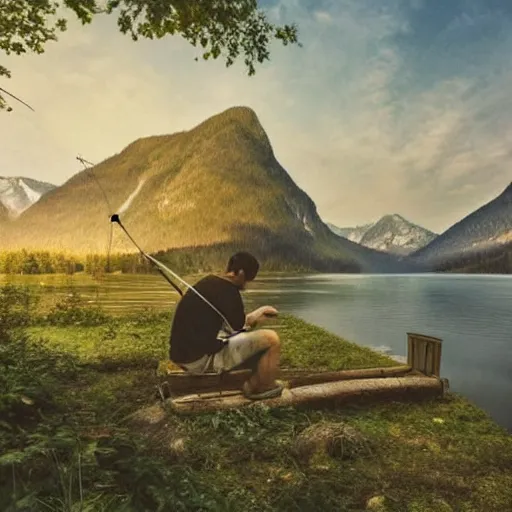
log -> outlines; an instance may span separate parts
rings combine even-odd
[[[332,382],[344,380],[353,380],[377,378],[385,378],[405,376],[411,371],[410,365],[401,365],[399,366],[380,368],[346,370],[327,372],[309,372],[306,374],[301,374],[293,375],[293,371],[286,375],[289,372],[282,372],[280,379],[286,380],[291,388],[322,383]]]
[[[349,380],[317,384],[289,389],[285,389],[280,397],[271,399],[254,401],[246,399],[240,392],[193,394],[172,399],[166,400],[166,404],[174,411],[179,414],[210,412],[245,407],[252,407],[262,404],[272,408],[289,406],[309,408],[328,406],[336,406],[364,402],[401,401],[414,401],[443,396],[445,386],[441,379],[430,377],[391,377],[386,379],[381,378]]]
[[[171,394],[175,396],[182,394],[197,392],[240,390],[243,384],[251,374],[251,370],[239,370],[220,375],[212,373],[196,375],[181,371],[171,372],[161,380],[168,384]],[[407,375],[412,369],[408,364],[393,367],[317,372],[301,369],[280,369],[279,379],[286,381],[291,388],[307,385],[343,380],[394,377]]]

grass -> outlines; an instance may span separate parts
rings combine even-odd
[[[34,338],[44,338],[48,347],[56,351],[74,356],[81,362],[92,363],[110,362],[121,365],[136,361],[158,361],[167,359],[169,350],[169,334],[172,317],[172,312],[146,316],[140,315],[112,319],[103,325],[77,329],[77,326],[36,326],[28,328],[27,332]],[[398,365],[395,361],[368,348],[360,346],[342,339],[320,328],[288,315],[280,315],[277,327],[283,346],[281,366],[292,368],[309,368],[333,370],[365,368]],[[267,325],[272,326],[272,320]]]
[[[2,394],[0,432],[0,510],[124,511],[163,510],[228,511],[299,511],[304,510],[422,512],[441,511],[487,512],[512,510],[512,438],[485,414],[460,396],[416,404],[389,403],[332,410],[298,411],[292,408],[272,410],[262,406],[248,410],[227,411],[184,418],[168,414],[155,407],[155,361],[167,358],[170,313],[132,317],[108,318],[98,326],[28,326],[27,348],[13,337],[10,361],[20,356],[13,379],[26,374],[21,390],[10,386],[10,395],[23,394],[25,402],[5,410],[6,394]],[[390,359],[291,317],[278,318],[283,346],[283,366],[325,369],[374,367],[397,364]],[[351,456],[320,452],[307,461],[298,455],[295,444],[307,427],[342,423],[352,426],[364,440],[368,449]],[[132,414],[142,410],[146,422],[133,423]],[[152,426],[146,421],[152,413],[156,416]]]

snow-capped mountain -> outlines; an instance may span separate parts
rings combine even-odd
[[[360,226],[345,228],[341,228],[334,225],[330,223],[325,224],[336,234],[358,244],[364,235],[374,224],[372,223]]]
[[[425,246],[437,237],[437,234],[430,231],[409,221],[397,214],[386,215],[365,232],[360,242],[363,245],[374,249],[404,255],[409,254]]]
[[[392,215],[385,215],[378,222],[354,228],[339,228],[331,224],[327,224],[330,229],[335,233],[348,239],[367,247],[378,250],[400,255],[407,255],[420,249],[428,244],[438,236],[430,231],[409,221],[397,214]]]
[[[12,219],[18,217],[24,211],[38,201],[43,195],[57,187],[51,184],[24,177],[0,177],[0,205],[4,207],[0,209],[3,212],[7,211],[7,216]],[[0,212],[0,217],[3,215]]]
[[[459,258],[497,249],[512,242],[512,182],[501,194],[464,218],[444,232],[431,243],[410,256],[412,260],[433,265],[445,263]]]

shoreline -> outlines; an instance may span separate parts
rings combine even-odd
[[[0,445],[7,457],[21,457],[14,467],[17,476],[44,501],[62,499],[63,491],[53,483],[60,478],[69,479],[68,499],[78,507],[80,481],[84,503],[112,503],[101,510],[118,510],[129,503],[131,507],[123,510],[157,509],[160,503],[167,509],[238,510],[378,510],[383,512],[449,510],[501,512],[506,509],[512,487],[512,437],[483,411],[453,392],[446,398],[418,403],[393,403],[304,411],[287,408],[274,411],[264,407],[212,413],[184,419],[163,413],[155,398],[156,369],[151,361],[167,359],[169,322],[173,312],[99,318],[74,308],[64,310],[54,323],[28,326],[31,362],[12,369],[11,379],[20,379],[28,371],[25,383],[42,383],[23,392],[22,414],[41,409],[45,416],[19,436],[0,429]],[[290,315],[283,315],[278,319],[283,349],[281,367],[333,370],[396,366],[394,359],[347,340]],[[12,465],[0,466],[1,493],[0,508],[4,508],[12,493]],[[43,454],[50,448],[59,452],[61,470]],[[319,435],[328,436],[305,457],[301,443],[317,443]],[[343,452],[328,443],[345,435]],[[11,352],[14,359],[23,355],[14,339]],[[44,451],[33,451],[36,438]],[[43,388],[51,392],[47,398],[39,394]],[[35,433],[44,431],[46,437],[30,437]],[[81,465],[77,466],[76,452],[81,453]],[[44,399],[55,402],[48,410]],[[46,471],[36,471],[43,462]],[[80,311],[81,325],[75,325]]]

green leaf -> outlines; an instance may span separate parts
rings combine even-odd
[[[4,454],[0,456],[0,466],[9,466],[13,464],[21,463],[28,458],[24,452],[20,451],[12,451]]]
[[[99,6],[97,0],[0,0],[2,15],[0,19],[0,49],[8,55],[12,54],[21,55],[28,52],[43,53],[48,42],[57,40],[57,33],[67,30],[67,17],[55,17],[57,11],[66,8],[69,15],[76,17],[84,24],[89,24],[100,12],[117,17],[117,24],[121,33],[128,34],[135,42],[141,37],[152,39],[179,34],[194,47],[199,42],[204,49],[211,44],[212,50],[203,54],[203,59],[217,58],[225,51],[227,68],[243,53],[249,76],[255,74],[255,64],[268,60],[271,39],[279,40],[283,45],[298,44],[297,29],[295,25],[275,26],[269,23],[264,12],[259,10],[257,0],[232,0],[219,2],[171,0],[108,0],[103,10]],[[7,104],[0,89],[0,109],[10,108]],[[0,76],[10,76],[7,69],[0,65]]]

